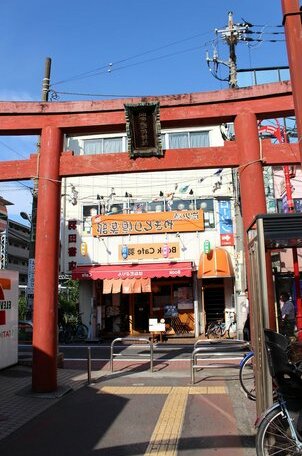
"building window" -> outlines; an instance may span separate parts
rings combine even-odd
[[[215,228],[214,206],[214,202],[213,199],[196,199],[196,209],[202,209],[204,212],[204,220],[205,228]]]
[[[83,213],[83,219],[82,217],[83,223],[82,228],[85,233],[90,234],[91,232],[91,218],[96,215],[100,213],[98,205],[84,205],[82,209]]]
[[[106,138],[84,139],[83,142],[83,151],[85,155],[102,154],[117,153],[126,151],[125,146],[125,141],[123,141],[123,137],[110,137]]]
[[[75,137],[67,137],[66,148],[73,150],[74,154],[78,155],[82,154],[87,155],[104,154],[119,153],[123,153],[127,151],[127,138],[125,134],[119,133],[115,135],[106,134],[97,136]],[[174,149],[187,148],[210,147],[210,130],[193,128],[189,131],[182,130],[168,131],[162,133],[161,137],[163,149]]]
[[[203,147],[210,147],[209,130],[203,130],[201,131],[189,131],[177,132],[173,133],[171,132],[162,134],[162,140],[163,148],[166,149],[194,148]]]

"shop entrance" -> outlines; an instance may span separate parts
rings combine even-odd
[[[150,293],[137,293],[130,296],[133,296],[134,312],[134,319],[133,330],[140,332],[148,332],[149,328],[150,303]]]
[[[203,288],[202,286],[203,294],[204,311],[205,317],[205,322],[207,326],[211,321],[215,321],[218,319],[225,319],[225,302],[224,283],[223,279],[204,279],[203,282]]]
[[[129,323],[130,319],[129,314],[129,296],[131,295],[126,295],[119,293],[115,294],[104,294],[100,300],[102,302],[101,309],[99,319],[100,330],[107,334],[117,334],[121,335],[125,334],[129,334]]]

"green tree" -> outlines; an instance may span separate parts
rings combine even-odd
[[[26,318],[26,312],[27,312],[26,308],[27,308],[26,302],[26,298],[25,296],[21,296],[19,297],[18,306],[18,316],[19,320],[25,320]]]
[[[68,279],[64,284],[59,293],[58,299],[60,303],[58,303],[62,318],[66,321],[69,320],[70,316],[74,316],[78,314],[79,296],[79,282],[71,279]]]

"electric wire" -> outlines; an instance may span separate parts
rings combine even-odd
[[[58,81],[50,85],[51,87],[68,82],[81,79],[99,74],[99,71],[107,68],[108,73],[108,66],[112,67],[133,59],[167,48],[196,38],[207,35],[212,32],[208,31],[203,33],[196,34],[186,38],[172,42],[162,46],[156,48],[150,49],[141,53],[136,54],[132,56],[121,59],[109,64],[105,64],[93,70],[88,71],[75,76],[64,80]],[[110,72],[114,70],[112,69]]]
[[[282,32],[270,32],[258,31],[248,30],[244,33],[249,34],[253,34],[268,35],[266,34],[273,35],[283,35],[286,33]]]
[[[143,64],[164,59],[170,57],[201,49],[205,45],[198,45],[200,46],[193,47],[183,50],[161,56],[156,57],[138,62],[133,63],[116,68],[112,68],[109,73],[120,71],[134,66],[143,65]],[[53,88],[52,88],[51,92],[55,95],[63,94],[67,95],[88,96],[102,96],[121,97],[120,95],[116,95],[92,94],[73,92],[65,92],[57,91]],[[108,74],[108,71],[99,71],[99,72],[85,76],[87,78],[101,75]],[[126,97],[135,97],[148,96],[146,95],[133,95],[133,94]],[[52,84],[51,88],[57,86],[56,84]]]
[[[29,158],[25,155],[17,151],[10,146],[5,143],[4,141],[0,140],[0,144],[6,148],[10,151],[14,153],[24,159],[25,159]]]

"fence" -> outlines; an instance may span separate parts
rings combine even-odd
[[[195,343],[191,357],[191,383],[195,384],[195,371],[207,368],[237,367],[239,365],[232,363],[226,363],[226,361],[230,361],[236,358],[242,359],[245,352],[250,350],[249,343],[241,340],[233,339],[227,340],[226,338],[221,340],[199,340]],[[212,361],[216,359],[225,361],[224,363],[220,362],[215,364]],[[208,364],[204,362],[208,360]]]
[[[132,345],[133,347],[137,347],[139,343],[139,345],[144,344],[149,345],[150,349],[150,371],[153,372],[153,343],[149,339],[143,338],[131,338],[128,337],[124,338],[117,338],[113,340],[111,344],[110,361],[110,368],[112,373],[113,371],[113,363],[114,357],[121,357],[124,355],[121,353],[114,353],[114,347],[116,343],[121,342],[123,344],[127,344],[128,346]]]

